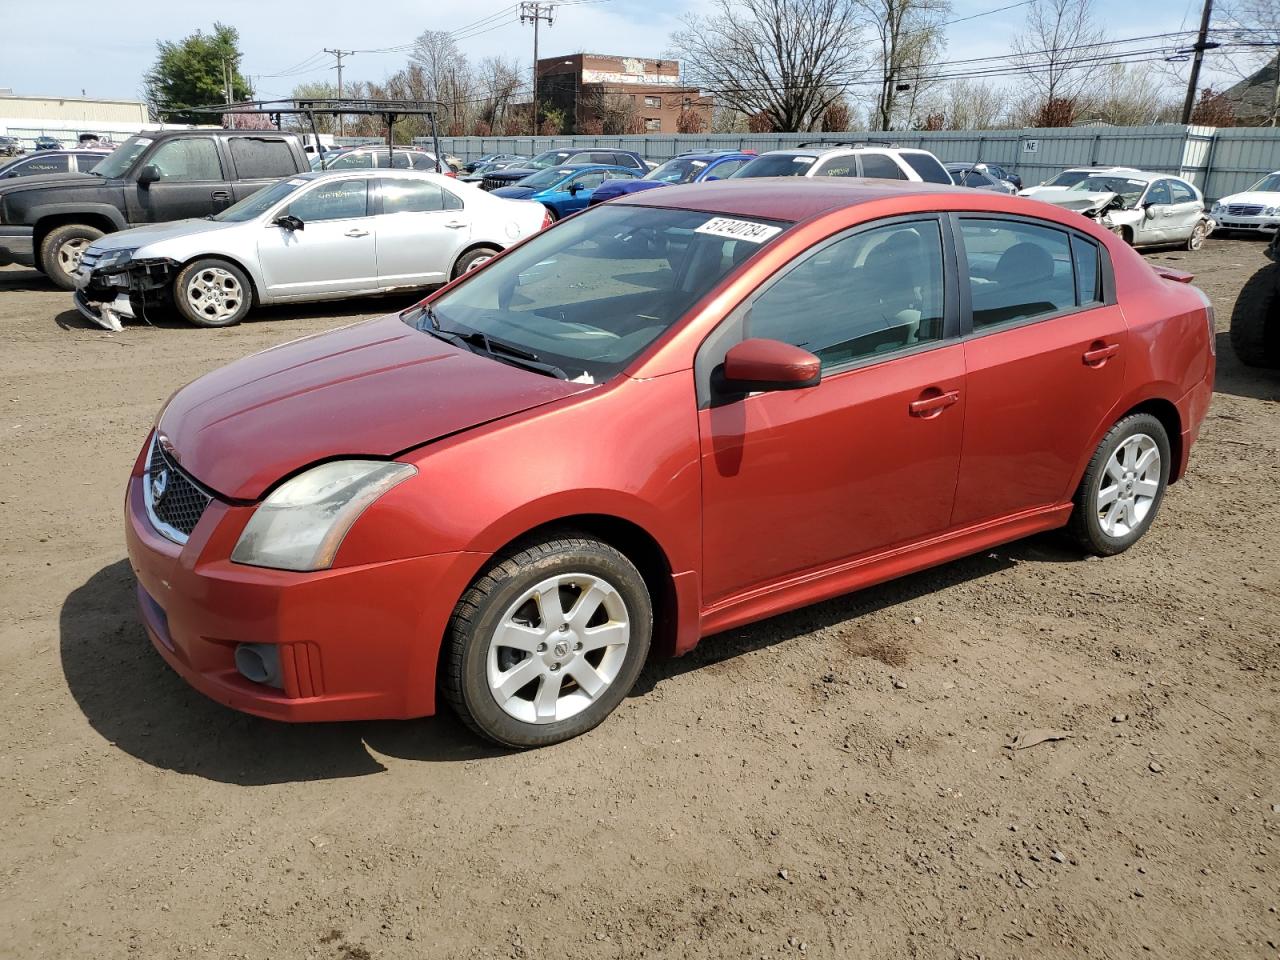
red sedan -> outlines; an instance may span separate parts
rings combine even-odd
[[[429,716],[441,696],[476,732],[515,748],[559,742],[596,726],[630,690],[651,649],[682,655],[701,637],[1042,531],[1065,527],[1086,550],[1105,555],[1128,549],[1153,523],[1167,485],[1182,476],[1210,400],[1215,365],[1212,308],[1186,275],[1154,270],[1126,244],[1083,217],[1032,201],[933,185],[814,179],[733,181],[649,191],[592,209],[520,244],[403,313],[294,342],[233,363],[189,385],[170,400],[136,462],[127,493],[127,537],[146,629],[159,653],[198,690],[236,709],[288,721]]]

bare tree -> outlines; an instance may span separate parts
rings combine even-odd
[[[909,126],[919,100],[929,85],[927,78],[928,65],[936,63],[945,45],[942,23],[950,9],[949,0],[856,0],[873,34],[878,72],[878,91],[872,117],[878,130],[891,130],[896,125]]]
[[[481,61],[476,71],[477,122],[484,122],[494,134],[499,135],[507,131],[510,126],[508,117],[513,99],[522,86],[523,81],[518,62],[513,59],[498,57],[488,57]]]
[[[714,0],[711,15],[686,15],[682,28],[672,35],[671,46],[684,62],[688,81],[710,91],[721,104],[749,117],[761,116],[774,131],[813,130],[829,105],[841,98],[861,66],[856,0]]]
[[[634,96],[613,91],[601,84],[590,84],[583,87],[581,96],[583,113],[589,118],[594,118],[600,124],[600,133],[606,135],[622,135],[643,133],[643,123],[639,116]]]
[[[1117,126],[1137,126],[1157,123],[1170,116],[1171,110],[1176,113],[1176,94],[1159,73],[1137,66],[1116,63],[1107,66],[1096,74],[1095,81],[1078,96],[1078,112],[1083,118],[1101,120]]]
[[[1092,0],[1031,0],[1024,28],[1016,35],[1012,44],[1013,61],[1025,70],[1027,87],[1039,97],[1040,107],[1052,101],[1075,101],[1092,82],[1102,68],[1095,60],[1107,51],[1104,31],[1093,21]],[[1054,113],[1060,112],[1062,107],[1055,107]]]
[[[420,68],[425,99],[439,101],[449,113],[449,126],[463,129],[469,126],[475,104],[473,95],[474,83],[469,63],[448,32],[427,30],[418,36],[410,60]]]
[[[944,118],[944,128],[959,130],[981,130],[997,128],[1005,123],[1008,100],[1008,90],[981,81],[957,79],[949,82],[939,90],[932,91],[926,99],[925,109],[933,113],[941,113]]]

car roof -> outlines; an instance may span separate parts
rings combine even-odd
[[[915,196],[929,195],[973,197],[974,190],[949,185],[893,180],[880,181],[856,178],[731,178],[723,181],[675,186],[660,190],[648,190],[624,195],[610,203],[696,210],[705,212],[799,222],[835,209],[906,195]]]
[[[281,179],[295,179],[314,180],[362,177],[369,178],[375,177],[384,179],[389,178],[429,179],[440,184],[457,183],[456,179],[435,171],[395,168],[357,167],[358,168],[313,170],[297,173]]]

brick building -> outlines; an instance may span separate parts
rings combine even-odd
[[[700,116],[703,130],[710,130],[712,101],[697,88],[681,85],[679,61],[635,58],[583,53],[538,60],[539,99],[544,109],[551,108],[564,112],[566,133],[602,133],[613,134],[676,133],[681,112],[687,109]]]

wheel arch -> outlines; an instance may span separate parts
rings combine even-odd
[[[480,249],[493,249],[499,254],[505,251],[506,246],[496,241],[482,239],[472,241],[462,248],[452,261],[448,274],[449,282],[457,278],[455,274],[459,263],[468,255]]]
[[[1115,422],[1136,414],[1148,414],[1156,418],[1164,427],[1169,439],[1171,459],[1169,482],[1172,483],[1181,478],[1183,459],[1183,429],[1181,416],[1175,404],[1169,400],[1162,397],[1152,397],[1136,404],[1117,417]]]
[[[176,261],[172,271],[173,285],[176,289],[177,276],[182,270],[194,263],[203,260],[221,260],[234,266],[244,274],[249,281],[251,294],[253,299],[252,306],[262,306],[262,301],[258,278],[253,270],[238,258],[219,252],[214,253],[203,253],[192,256],[180,261]]]
[[[106,234],[116,232],[124,227],[104,211],[90,210],[78,210],[65,212],[52,212],[42,215],[36,220],[33,232],[33,250],[37,269],[43,269],[41,250],[44,241],[48,234],[58,227],[75,224],[86,226],[101,230]]]

